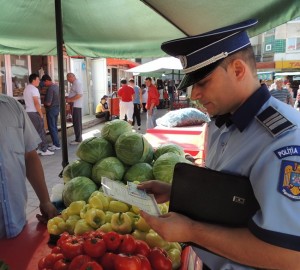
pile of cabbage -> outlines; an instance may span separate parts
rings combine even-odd
[[[89,138],[83,141],[78,147],[76,153],[77,159],[64,168],[63,175],[63,179],[65,184],[62,195],[64,203],[67,207],[73,201],[83,200],[87,202],[87,199],[93,192],[101,187],[101,178],[106,177],[116,181],[121,181],[125,183],[128,181],[136,181],[141,182],[153,179],[159,180],[170,183],[172,182],[174,166],[179,162],[191,163],[185,157],[184,150],[178,145],[171,143],[161,145],[155,149],[151,145],[142,134],[133,132],[131,126],[128,122],[117,119],[109,122],[106,122],[101,131],[101,136]]]

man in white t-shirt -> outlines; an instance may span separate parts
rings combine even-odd
[[[79,81],[73,73],[68,73],[67,76],[67,80],[72,84],[70,92],[67,99],[66,98],[66,102],[71,103],[73,103],[72,110],[72,117],[73,125],[75,136],[75,140],[70,142],[71,145],[75,145],[79,144],[82,140],[82,118],[83,96],[83,90],[81,82]]]
[[[39,135],[42,141],[39,145],[37,151],[40,155],[45,156],[52,155],[55,153],[53,152],[48,150],[48,145],[46,137],[46,133],[44,127],[44,123],[43,114],[41,108],[41,100],[39,91],[37,87],[39,85],[40,81],[39,76],[36,74],[31,74],[29,77],[29,84],[25,87],[23,95],[24,97],[25,105],[25,109],[27,113]]]

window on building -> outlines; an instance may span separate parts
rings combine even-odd
[[[287,52],[291,52],[300,51],[300,37],[296,37],[292,38],[288,38],[287,41],[286,50]]]
[[[10,58],[11,60],[11,74],[12,86],[13,96],[17,97],[19,96],[23,96],[23,92],[25,87],[28,83],[29,72],[28,67],[28,57],[23,55],[21,56],[13,55],[12,54]]]

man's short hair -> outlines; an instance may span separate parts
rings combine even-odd
[[[29,83],[31,83],[38,78],[39,78],[39,75],[35,73],[32,73],[29,77],[28,81],[29,79]]]
[[[145,81],[146,80],[147,80],[151,82],[152,82],[152,78],[150,77],[146,77]]]
[[[124,78],[121,79],[121,84],[127,84],[127,80]]]
[[[130,77],[129,82],[133,82],[134,84],[134,80],[135,79],[131,78]]]
[[[52,81],[51,77],[47,74],[46,74],[42,76],[41,81]]]

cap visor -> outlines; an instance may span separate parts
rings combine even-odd
[[[202,68],[193,72],[189,73],[185,75],[177,88],[177,90],[180,90],[188,87],[198,82],[206,77],[213,72],[214,69],[219,65],[221,61],[219,61],[217,62],[212,64],[208,66]]]

